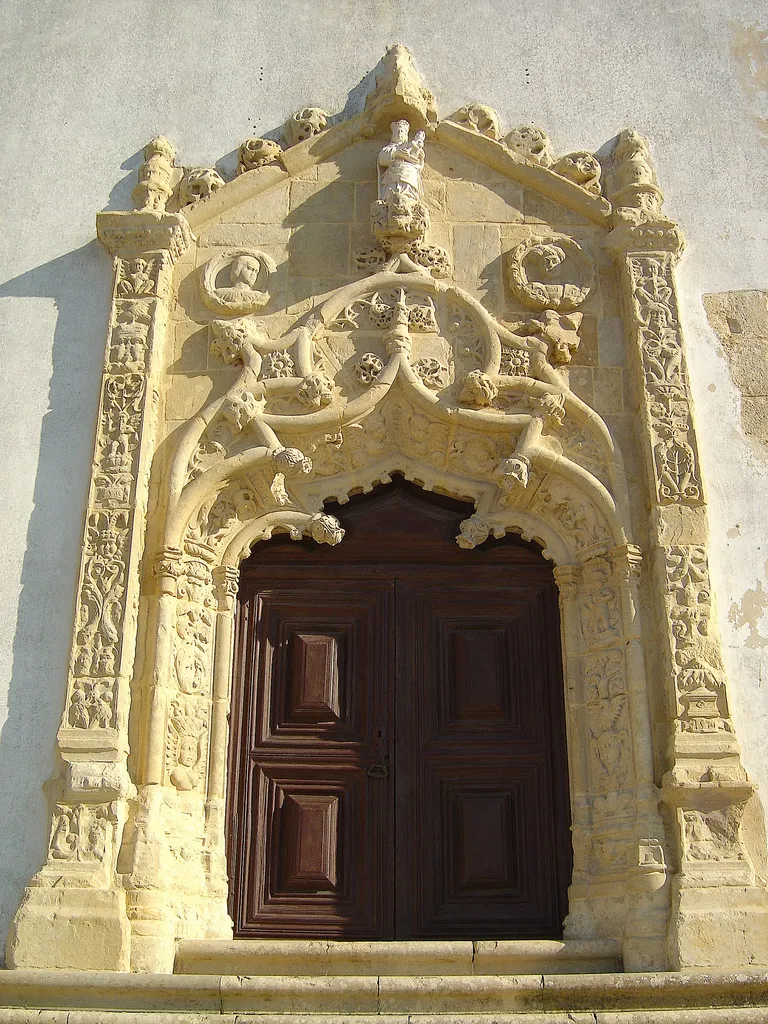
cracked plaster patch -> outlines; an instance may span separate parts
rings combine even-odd
[[[734,382],[741,392],[741,420],[743,429],[758,454],[765,458],[768,453],[768,292],[756,290],[718,293],[702,296],[710,324],[723,345]]]

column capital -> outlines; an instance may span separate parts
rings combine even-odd
[[[635,254],[648,255],[669,253],[675,262],[683,252],[685,242],[681,231],[672,221],[663,217],[646,220],[628,220],[615,215],[613,228],[605,238],[606,248],[618,257],[625,257]]]
[[[186,250],[195,238],[183,214],[143,210],[130,212],[100,212],[96,216],[97,237],[110,254],[125,257],[163,250],[168,252],[171,262],[175,262]]]
[[[220,611],[232,611],[239,586],[240,571],[238,567],[230,565],[219,565],[212,572],[215,593]]]

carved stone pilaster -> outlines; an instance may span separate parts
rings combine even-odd
[[[672,724],[667,751],[669,768],[662,781],[661,798],[667,812],[678,871],[672,882],[670,923],[667,941],[670,964],[680,967],[759,961],[768,957],[768,892],[755,886],[755,876],[740,833],[742,811],[753,790],[740,761],[740,754],[729,712],[720,642],[713,620],[707,557],[708,534],[705,503],[673,272],[683,244],[679,230],[661,214],[662,195],[653,182],[647,145],[636,133],[622,133],[618,149],[615,227],[608,237],[623,279],[625,315],[632,339],[630,370],[638,403],[637,446],[645,464],[651,515],[651,575]],[[714,888],[720,913],[711,913]]]
[[[129,683],[134,671],[140,577],[139,566],[143,551],[150,462],[153,455],[158,396],[156,379],[163,353],[166,304],[173,264],[192,237],[182,216],[147,212],[98,215],[98,236],[114,257],[114,281],[78,587],[76,614],[65,709],[58,735],[58,751],[67,768],[64,780],[49,784],[54,806],[48,860],[28,889],[9,937],[9,961],[16,966],[128,968],[128,931],[124,895],[112,885],[127,812],[127,801],[135,791],[127,771]],[[78,920],[90,916],[102,923],[97,933],[99,950],[78,940]],[[57,950],[54,964],[45,948]]]

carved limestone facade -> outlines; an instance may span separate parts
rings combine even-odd
[[[629,971],[768,964],[768,893],[753,864],[765,854],[743,811],[755,799],[734,732],[708,574],[706,510],[674,278],[682,237],[663,212],[646,139],[622,132],[610,162],[580,151],[557,158],[540,129],[503,130],[494,111],[475,102],[443,122],[405,47],[391,48],[362,113],[345,122],[309,106],[287,122],[287,147],[256,138],[241,145],[239,173],[227,183],[212,169],[175,167],[173,147],[162,137],[148,144],[131,213],[99,213],[96,231],[114,261],[114,286],[81,565],[67,700],[56,744],[64,772],[51,786],[51,829],[47,863],[31,880],[9,937],[9,962],[15,966],[171,971],[176,940],[231,937],[224,838],[228,719],[239,562],[277,531],[331,545],[344,543],[344,524],[324,512],[324,504],[390,481],[393,473],[475,505],[456,538],[468,550],[511,531],[538,542],[552,563],[560,592],[574,856],[565,939],[614,939]]]

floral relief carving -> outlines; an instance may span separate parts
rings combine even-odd
[[[593,506],[558,488],[554,489],[546,486],[538,491],[532,507],[548,517],[552,517],[573,541],[577,552],[595,545],[603,545],[609,540],[610,536],[605,524],[599,519]]]
[[[217,191],[224,186],[225,182],[214,168],[196,167],[186,169],[179,185],[179,205],[183,207],[188,206],[209,198]]]
[[[692,444],[693,431],[679,326],[673,304],[674,294],[671,273],[672,263],[668,253],[661,256],[631,256],[628,261],[633,290],[634,307],[639,326],[639,339],[650,422],[656,438],[653,447],[653,459],[657,485],[657,498],[663,504],[701,504],[703,500],[697,455]]]
[[[145,387],[144,376],[132,373],[121,376],[107,377],[104,382],[101,416],[93,484],[95,504],[110,507],[116,507],[130,503],[133,486],[133,470],[134,452],[138,448]]]
[[[317,107],[305,107],[294,113],[287,121],[284,128],[284,135],[288,145],[292,146],[304,141],[321,132],[326,128],[328,117],[327,112]]]
[[[355,364],[354,371],[357,380],[365,387],[369,386],[376,381],[383,368],[383,361],[374,353],[364,353]]]
[[[295,376],[295,365],[292,355],[286,350],[282,350],[265,354],[261,376],[262,379],[273,379],[291,377]]]
[[[527,307],[536,310],[552,309],[562,313],[572,312],[587,299],[594,285],[594,263],[582,247],[573,239],[566,236],[532,236],[517,245],[508,257],[506,266],[509,284],[516,297]]]
[[[266,252],[250,249],[237,249],[225,251],[209,260],[204,269],[201,281],[201,295],[207,306],[215,312],[231,315],[250,313],[263,307],[269,300],[269,277],[276,272],[276,263]],[[219,283],[223,274],[227,277],[226,283]]]
[[[248,171],[255,170],[277,161],[282,153],[282,147],[275,141],[262,138],[249,138],[240,145],[238,153],[238,174],[242,174]]]
[[[530,354],[527,350],[514,348],[504,345],[502,347],[500,366],[500,373],[504,375],[517,376],[528,376],[530,369]]]
[[[439,390],[447,385],[449,372],[448,368],[438,360],[432,357],[428,357],[419,360],[413,365],[413,369],[427,387],[433,390]]]
[[[505,144],[510,150],[531,161],[545,167],[549,167],[553,161],[553,156],[549,139],[545,132],[540,128],[528,125],[522,125],[512,130],[505,138]]]
[[[590,742],[594,764],[605,786],[615,789],[621,788],[627,783],[632,763],[627,699],[623,656],[620,651],[606,650],[592,656],[585,663],[584,675],[586,691],[586,704],[590,711],[589,722]]]

